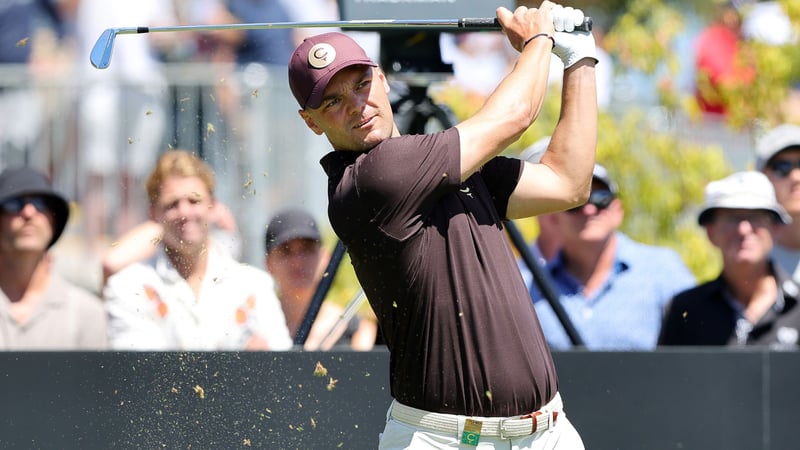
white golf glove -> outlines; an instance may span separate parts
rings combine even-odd
[[[556,31],[554,38],[555,44],[552,52],[562,60],[566,70],[580,60],[587,57],[593,59],[597,62],[595,43],[591,32],[583,31],[575,31],[575,27],[584,22],[584,15],[582,10],[557,5],[552,9],[554,26]]]

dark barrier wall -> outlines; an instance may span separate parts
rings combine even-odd
[[[112,448],[179,449],[364,449],[375,448],[390,398],[387,386],[388,353],[378,351],[367,353],[334,352],[328,353],[91,353],[0,353],[0,448],[41,449],[108,449]],[[648,353],[584,352],[580,351],[555,353],[567,413],[581,433],[588,449],[660,450],[671,449],[771,450],[800,448],[797,431],[800,420],[800,352],[738,351],[694,349]]]

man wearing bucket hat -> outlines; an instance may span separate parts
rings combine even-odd
[[[415,448],[584,448],[581,438],[564,413],[555,367],[503,228],[503,221],[577,206],[587,199],[597,140],[596,53],[592,34],[572,30],[584,20],[583,11],[543,1],[538,8],[497,8],[496,13],[507,39],[520,54],[513,68],[474,115],[442,132],[420,135],[402,135],[394,119],[389,96],[390,86],[386,75],[353,40],[338,32],[309,37],[296,49],[289,63],[289,85],[301,108],[299,114],[312,131],[327,138],[334,150],[320,161],[329,179],[329,221],[347,248],[354,270],[376,315],[390,355],[390,386],[393,399],[379,445],[380,449]],[[544,156],[538,165],[499,155],[535,122],[547,90],[550,58],[553,52],[564,62],[561,113]]]
[[[665,316],[659,340],[659,345],[767,345],[775,348],[798,349],[800,326],[800,307],[798,303],[799,287],[770,257],[774,230],[791,222],[791,218],[777,201],[771,183],[761,172],[737,172],[723,179],[709,183],[705,190],[705,201],[698,218],[699,224],[705,227],[709,241],[720,250],[723,267],[719,277],[678,294],[672,301]]]
[[[759,139],[756,146],[757,156],[757,168],[767,175],[773,186],[777,200],[792,218],[792,223],[777,229],[774,237],[775,243],[772,252],[773,260],[792,276],[795,281],[800,283],[800,170],[795,170],[800,168],[800,126],[792,124],[783,124],[769,131]]]
[[[66,199],[54,190],[46,176],[30,167],[4,170],[0,175],[0,350],[54,350],[105,349],[108,345],[105,311],[99,299],[83,289],[68,282],[54,271],[52,257],[48,252],[62,234],[69,218],[69,208]]]

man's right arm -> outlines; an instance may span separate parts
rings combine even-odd
[[[459,131],[460,140],[461,180],[465,180],[492,158],[496,156],[520,137],[523,132],[530,126],[539,114],[547,88],[550,57],[553,41],[548,37],[556,34],[550,12],[554,4],[545,0],[539,9],[517,8],[513,13],[502,7],[497,9],[497,16],[511,45],[521,53],[514,67],[489,97],[480,110],[473,116],[456,125]],[[543,35],[528,41],[525,46],[526,40],[537,35]]]

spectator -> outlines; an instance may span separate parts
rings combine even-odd
[[[103,283],[112,275],[132,263],[149,259],[156,254],[163,235],[163,225],[153,220],[147,220],[122,235],[104,255],[102,261]],[[211,238],[219,245],[220,249],[226,251],[236,260],[240,260],[241,254],[241,241],[235,219],[229,209],[219,201],[215,201],[209,216]]]
[[[665,318],[659,340],[659,345],[769,345],[776,348],[797,349],[800,326],[799,287],[769,256],[773,241],[773,231],[782,224],[787,224],[792,220],[776,200],[774,191],[766,177],[758,172],[738,172],[726,178],[709,183],[705,190],[705,203],[698,217],[699,224],[705,228],[709,241],[719,249],[724,264],[719,277],[680,293],[672,300]]]
[[[791,44],[797,42],[798,36],[797,31],[793,30],[792,21],[781,1],[770,1],[760,0],[758,1],[750,1],[746,11],[742,26],[743,35],[748,39],[774,46]],[[733,3],[743,3],[745,0],[738,0]],[[786,2],[787,6],[792,2]]]
[[[186,151],[170,149],[161,156],[146,182],[151,219],[163,226],[163,234],[157,254],[147,261],[131,264],[109,278],[104,291],[110,322],[110,337],[113,348],[125,350],[286,350],[292,346],[280,305],[273,291],[273,281],[266,272],[237,262],[210,237],[209,222],[215,202],[213,172],[199,157]]]
[[[261,30],[246,30],[240,33],[235,51],[237,64],[244,65],[251,63],[285,65],[291,54],[294,43],[292,29],[274,29],[267,33]],[[290,22],[289,14],[281,1],[269,0],[227,0],[225,3],[233,18],[240,23],[281,22]]]
[[[120,235],[145,219],[146,200],[136,187],[141,185],[150,167],[154,164],[165,137],[165,128],[168,121],[166,101],[167,86],[161,62],[157,56],[157,48],[170,46],[180,33],[154,33],[132,39],[122,38],[115,40],[113,62],[107,69],[97,70],[85,61],[87,56],[104,29],[123,24],[172,25],[176,21],[172,0],[142,0],[134,2],[110,2],[106,0],[79,0],[75,27],[80,49],[79,73],[84,87],[79,96],[78,112],[80,120],[79,145],[82,152],[79,171],[85,175],[85,184],[81,186],[84,209],[84,223],[88,242],[100,244],[107,235]]]
[[[65,198],[54,190],[44,174],[29,168],[7,169],[0,174],[0,350],[100,350],[108,347],[106,317],[102,304],[97,297],[65,280],[54,271],[52,257],[48,250],[58,241],[69,219],[69,207]]]
[[[792,218],[791,224],[774,229],[774,245],[772,249],[772,259],[797,282],[800,283],[800,171],[794,170],[800,168],[800,126],[791,124],[783,124],[769,131],[757,141],[757,168],[766,175],[772,184],[778,202]]]
[[[270,221],[265,235],[266,253],[265,263],[267,270],[275,279],[276,292],[286,318],[290,336],[295,337],[305,317],[313,296],[330,257],[322,249],[321,238],[316,222],[312,216],[302,209],[291,208],[278,212]],[[344,323],[340,322],[345,309],[328,299],[322,303],[304,346],[306,350],[329,350],[335,345],[346,345],[354,350],[371,350],[375,343],[377,332],[377,323],[372,319],[355,317]]]
[[[443,33],[440,41],[442,62],[452,64],[453,70],[451,84],[471,94],[484,98],[490,94],[502,78],[507,75],[515,59],[515,51],[501,32],[494,32],[468,33]]]
[[[341,33],[327,33],[308,38],[295,51],[289,64],[289,85],[301,109],[298,113],[312,132],[325,136],[334,149],[320,161],[328,177],[329,217],[334,230],[347,247],[355,272],[378,318],[390,355],[391,406],[378,448],[385,449],[417,447],[454,448],[469,444],[487,448],[584,448],[580,437],[563,412],[555,368],[504,232],[502,221],[575,206],[587,197],[596,144],[597,106],[594,71],[595,45],[590,33],[570,31],[584,19],[582,11],[543,1],[539,8],[497,8],[497,17],[513,47],[520,53],[515,65],[475,115],[444,131],[422,135],[401,135],[392,112],[386,75],[354,40]],[[541,164],[498,156],[536,121],[545,94],[551,52],[556,52],[564,63],[561,115]]]
[[[655,348],[665,306],[674,294],[695,284],[695,278],[674,250],[638,243],[620,231],[624,216],[623,203],[618,197],[618,187],[604,167],[598,164],[594,167],[591,196],[585,205],[552,214],[553,226],[563,246],[556,257],[547,265],[547,269],[560,293],[560,301],[587,348],[593,350],[650,350]],[[571,346],[570,340],[550,305],[543,297],[537,286],[531,284],[530,291],[545,337],[552,348],[565,349]]]
[[[69,51],[61,39],[66,37],[65,24],[67,12],[62,10],[62,2],[47,0],[7,1],[0,1],[0,66],[12,65],[12,72],[5,74],[0,86],[0,159],[0,169],[37,162],[41,152],[36,152],[37,144],[48,132],[47,122],[50,118],[50,108],[61,107],[60,96],[40,92],[36,87],[38,81],[58,74],[65,69],[58,64]],[[26,83],[14,83],[13,66],[25,67],[27,73]]]
[[[726,96],[731,90],[751,82],[754,77],[753,68],[744,64],[741,55],[740,48],[742,44],[741,23],[741,16],[736,6],[731,2],[726,2],[718,6],[717,15],[712,23],[702,31],[695,41],[695,61],[697,80],[696,90],[695,94],[702,111],[713,114],[725,114],[727,101]]]
[[[302,3],[294,0],[279,0],[288,13],[291,21],[306,22],[314,22],[335,21],[340,19],[340,15],[338,5],[339,0],[304,0]],[[335,28],[294,28],[293,33],[294,45],[298,45],[307,37],[324,32],[340,31]],[[358,41],[356,37],[351,34],[349,35]]]

